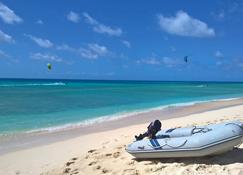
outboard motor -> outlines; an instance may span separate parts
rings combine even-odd
[[[136,140],[136,141],[141,140],[146,137],[148,137],[152,139],[155,139],[156,137],[156,133],[161,130],[161,122],[158,120],[153,121],[155,122],[151,122],[147,128],[147,131],[145,133],[141,134],[138,135],[140,136],[135,136]]]

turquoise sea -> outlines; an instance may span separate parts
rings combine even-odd
[[[185,105],[192,104],[199,101],[208,101],[220,99],[237,98],[243,96],[243,83],[207,82],[172,82],[138,81],[106,81],[84,80],[52,80],[18,79],[0,79],[0,134],[35,131],[46,129],[51,130],[56,128],[69,127],[73,125],[83,125],[99,121],[123,117],[132,112],[137,112],[153,108],[177,105]]]

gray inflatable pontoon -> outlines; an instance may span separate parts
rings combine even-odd
[[[217,124],[212,124],[205,126],[197,126],[185,128],[178,128],[166,130],[161,131],[156,134],[156,139],[147,139],[136,141],[126,147],[127,152],[137,158],[143,159],[152,158],[162,158],[185,157],[198,157],[219,154],[231,150],[236,146],[241,144],[243,141],[243,123],[239,121],[234,121]],[[163,135],[169,135],[171,138],[163,138]]]

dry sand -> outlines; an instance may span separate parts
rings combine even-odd
[[[15,174],[39,174],[52,175],[81,174],[86,175],[101,174],[128,175],[149,174],[164,175],[173,174],[177,175],[186,174],[216,174],[220,175],[229,174],[235,175],[239,174],[243,174],[243,144],[239,148],[225,154],[211,157],[179,159],[167,159],[140,161],[133,159],[133,157],[125,151],[125,146],[133,141],[134,135],[146,130],[147,123],[120,128],[118,129],[84,135],[74,138],[49,144],[8,153],[0,156],[0,174],[8,175]],[[181,127],[192,125],[199,125],[232,120],[239,120],[243,121],[243,105],[239,105],[220,109],[194,114],[179,118],[167,119],[162,121],[164,128]]]

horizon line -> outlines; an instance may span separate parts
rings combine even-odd
[[[211,83],[215,82],[224,83],[230,82],[231,83],[243,83],[243,81],[236,81],[214,80],[146,80],[136,79],[132,80],[126,79],[86,79],[70,78],[59,79],[61,78],[26,78],[16,77],[12,78],[0,77],[0,80],[12,79],[13,80],[54,80],[71,81],[125,81],[146,82],[207,82]]]

